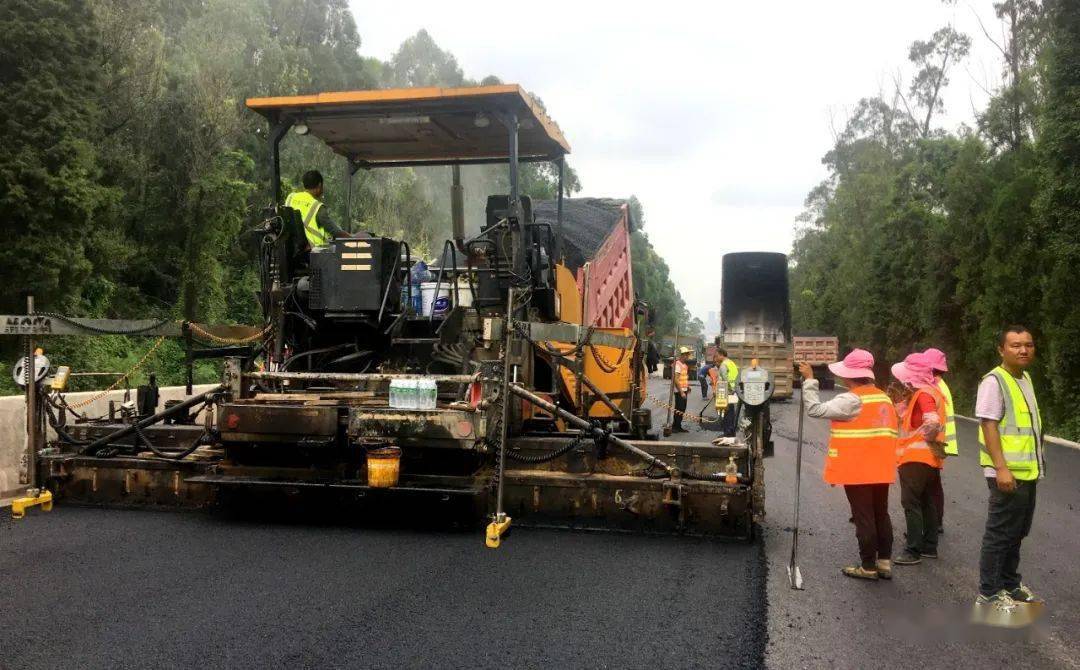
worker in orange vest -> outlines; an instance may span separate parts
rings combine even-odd
[[[687,407],[689,387],[689,372],[688,361],[692,352],[689,347],[683,346],[678,349],[678,356],[673,365],[673,380],[675,387],[674,406],[674,416],[672,422],[672,433],[688,432],[682,425],[682,419]]]
[[[888,508],[889,487],[895,480],[896,471],[897,413],[889,396],[875,385],[874,358],[868,350],[854,349],[841,361],[828,366],[833,375],[848,390],[825,402],[820,401],[818,383],[809,364],[800,361],[799,371],[803,379],[802,395],[808,417],[831,419],[830,437],[824,470],[824,481],[831,485],[842,485],[849,501],[860,553],[860,564],[842,568],[843,574],[855,578],[872,580],[892,578],[891,563],[893,533]]]
[[[898,565],[913,565],[921,563],[923,558],[937,558],[938,534],[938,515],[935,499],[945,455],[945,400],[936,386],[931,361],[923,354],[910,354],[903,362],[892,365],[892,374],[900,383],[897,409],[900,416],[900,437],[897,449],[901,499],[907,526],[907,546],[893,561]]]

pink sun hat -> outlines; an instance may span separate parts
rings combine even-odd
[[[844,357],[842,361],[831,363],[827,367],[835,376],[847,379],[860,379],[864,378],[875,379],[873,370],[874,362],[873,354],[863,349],[854,349]]]
[[[892,375],[900,381],[915,387],[928,387],[934,385],[934,378],[930,359],[924,353],[915,353],[907,356],[904,361],[893,365],[891,369]]]
[[[927,361],[929,361],[931,369],[936,371],[947,372],[949,370],[945,353],[941,350],[936,348],[930,348],[922,352]]]

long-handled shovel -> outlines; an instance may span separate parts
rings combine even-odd
[[[800,569],[797,562],[798,546],[799,517],[801,473],[804,419],[805,409],[802,396],[802,392],[800,388],[799,397],[799,411],[797,435],[796,464],[795,472],[796,476],[795,487],[793,536],[790,561],[787,569],[790,587],[799,590],[803,590],[803,582]]]

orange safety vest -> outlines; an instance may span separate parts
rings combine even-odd
[[[687,364],[680,360],[675,359],[673,370],[675,378],[676,388],[681,391],[688,391],[689,387],[688,367]]]
[[[946,404],[943,396],[937,388],[928,387],[917,389],[908,402],[906,410],[900,424],[900,437],[897,450],[898,464],[911,463],[923,463],[939,469],[943,468],[943,460],[937,457],[931,450],[929,445],[922,435],[921,426],[913,426],[913,418],[917,399],[920,394],[927,394],[933,398],[940,425],[939,432],[934,436],[933,442],[946,443],[945,424],[946,414],[945,410]]]
[[[832,420],[830,437],[824,472],[824,481],[834,485],[891,484],[895,481],[898,420],[897,413],[891,399],[881,390],[873,386],[862,386],[851,389],[860,399],[862,404],[858,415],[849,421]]]

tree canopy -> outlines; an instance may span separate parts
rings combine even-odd
[[[1,226],[9,242],[0,252],[0,282],[35,294],[39,308],[80,316],[123,318],[163,317],[258,323],[256,261],[243,233],[267,203],[265,122],[243,106],[246,97],[402,86],[456,86],[499,83],[494,74],[475,81],[424,29],[405,40],[387,62],[361,55],[362,37],[346,0],[11,0],[0,6],[0,28],[7,37],[0,45],[0,123],[5,129],[5,151],[0,154],[0,200],[7,213]],[[303,171],[315,168],[325,176],[328,211],[348,230],[362,229],[408,241],[415,256],[431,256],[450,233],[450,170],[435,168],[358,171],[348,203],[344,161],[315,139],[290,133],[281,145],[284,189],[298,188]],[[119,337],[49,339],[49,354],[81,370],[127,370],[152,344],[144,339]],[[468,223],[478,229],[487,195],[509,189],[505,166],[469,166],[462,170]],[[538,200],[555,197],[558,173],[547,164],[525,164],[520,177],[522,192]],[[155,354],[154,370],[162,384],[181,379],[180,345],[167,340]],[[634,272],[667,269],[645,241]],[[22,313],[26,303],[20,290],[0,294],[0,304],[6,312]],[[577,174],[568,163],[564,180],[568,194],[582,189]],[[3,360],[19,356],[17,341],[0,340]],[[209,381],[217,374],[211,364],[202,364],[198,377]],[[0,389],[14,388],[5,374]],[[664,285],[642,279],[642,287]]]
[[[882,362],[899,360],[913,350],[936,345],[950,354],[951,383],[962,409],[970,406],[979,377],[996,364],[995,333],[1005,325],[1022,322],[1034,331],[1040,351],[1034,371],[1047,424],[1061,434],[1080,435],[1080,421],[1074,411],[1080,385],[1080,316],[1069,298],[1070,281],[1080,262],[1080,11],[1074,4],[1008,0],[994,4],[1005,39],[995,41],[1002,59],[1002,79],[973,127],[949,131],[937,127],[942,89],[970,47],[970,39],[947,27],[912,45],[909,55],[915,74],[908,86],[897,80],[894,93],[861,100],[824,161],[830,177],[808,195],[792,255],[793,321],[796,329],[836,333],[845,346],[869,348]]]

